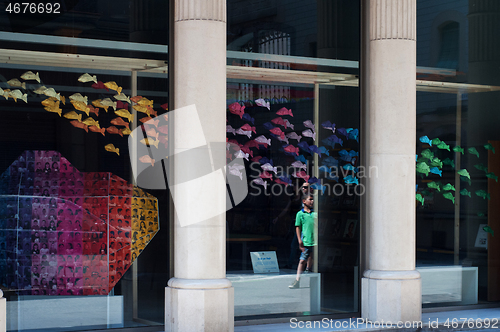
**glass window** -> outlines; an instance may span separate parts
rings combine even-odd
[[[30,23],[26,16],[5,14],[0,35],[2,41],[0,73],[0,113],[3,118],[0,125],[2,154],[0,161],[0,280],[7,302],[7,329],[11,331],[46,330],[81,330],[144,326],[157,326],[160,331],[164,323],[164,289],[169,277],[169,194],[167,190],[151,190],[134,186],[136,179],[131,172],[134,163],[151,163],[136,154],[136,149],[128,141],[130,136],[145,131],[149,141],[136,144],[150,144],[166,150],[168,142],[164,116],[168,110],[167,40],[168,32],[168,10],[161,19],[152,18],[146,25],[142,15],[166,7],[166,2],[151,1],[148,8],[140,8],[144,2],[132,2],[133,6],[115,2],[103,4],[94,1],[66,2],[62,4],[60,16],[37,16]],[[149,176],[153,165],[139,176]]]
[[[235,289],[235,318],[240,319],[297,315],[337,314],[358,312],[359,254],[359,197],[363,189],[358,183],[359,161],[359,97],[358,80],[359,38],[359,3],[355,1],[320,1],[313,3],[298,1],[270,1],[258,3],[237,0],[228,2],[228,90],[227,139],[232,144],[230,158],[244,158],[245,170],[230,169],[228,177],[240,177],[249,183],[249,193],[244,201],[226,213],[227,231],[227,275]],[[308,250],[305,254],[299,246],[299,239]],[[295,283],[300,263],[300,281]]]
[[[499,272],[494,262],[498,257],[499,245],[492,233],[500,228],[496,217],[500,186],[496,183],[500,172],[498,121],[496,110],[500,95],[498,35],[498,4],[493,2],[459,1],[451,3],[443,1],[417,1],[417,64],[433,74],[418,72],[417,98],[417,196],[419,200],[417,210],[417,268],[422,276],[423,307],[477,304],[500,300],[498,289]],[[432,59],[438,53],[437,62]]]

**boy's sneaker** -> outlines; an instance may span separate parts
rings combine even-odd
[[[303,273],[305,274],[312,273],[312,270],[308,269],[306,269],[306,271],[305,269]]]
[[[295,289],[300,288],[300,281],[298,280],[294,280],[294,282],[290,285],[289,286],[290,289]]]

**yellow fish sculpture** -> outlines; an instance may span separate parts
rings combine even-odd
[[[109,152],[115,152],[118,156],[119,154],[119,149],[117,148],[112,144],[108,144],[105,146],[105,150]]]
[[[130,123],[132,123],[134,118],[134,115],[129,112],[128,110],[124,109],[120,109],[115,111],[115,114],[121,117],[123,117],[129,120]]]
[[[66,113],[62,116],[68,119],[74,120],[78,120],[78,122],[81,122],[82,118],[82,114],[79,114],[74,111],[71,111]]]
[[[112,81],[104,83],[104,87],[105,86],[109,89],[116,91],[119,95],[120,93],[121,95],[122,87],[119,87],[116,82]]]
[[[57,106],[46,106],[44,109],[49,112],[57,113],[60,117],[62,113],[62,109]]]

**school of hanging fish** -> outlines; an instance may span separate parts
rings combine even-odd
[[[359,130],[352,128],[338,128],[329,121],[321,122],[321,127],[330,132],[331,135],[321,141],[324,146],[320,146],[316,142],[318,129],[311,120],[295,121],[293,111],[284,107],[278,106],[277,110],[272,110],[272,100],[266,100],[261,98],[253,101],[240,101],[229,104],[227,108],[229,113],[226,127],[228,147],[227,155],[228,159],[237,158],[243,158],[249,161],[260,164],[261,172],[259,177],[251,182],[266,188],[273,182],[287,186],[292,184],[292,179],[287,175],[279,174],[273,160],[266,157],[268,147],[277,143],[280,147],[278,151],[294,158],[283,159],[290,165],[278,165],[285,169],[295,169],[290,176],[308,181],[313,189],[324,190],[323,181],[339,181],[339,177],[331,174],[337,172],[333,169],[339,166],[339,162],[343,163],[342,172],[344,182],[359,184],[356,174],[359,170],[354,166],[357,162],[358,152],[348,148],[343,148],[344,141],[353,140],[359,143]],[[323,179],[320,180],[307,174],[307,159],[315,154],[320,158],[319,175]],[[255,126],[255,119],[248,112],[267,112],[271,111],[270,122],[265,122],[259,126]],[[242,178],[242,169],[229,169],[229,174]],[[339,157],[330,156],[330,151],[338,151]],[[231,152],[229,148],[239,146]],[[246,123],[241,125],[242,120]],[[235,126],[236,122],[241,124]]]
[[[146,115],[139,119],[143,124],[157,116],[157,111],[153,109],[154,101],[141,96],[130,97],[123,93],[123,88],[113,81],[105,82],[98,81],[97,76],[86,73],[77,78],[80,83],[94,83],[90,86],[95,89],[102,89],[117,92],[110,98],[91,100],[80,93],[75,93],[68,97],[70,103],[66,103],[66,98],[52,88],[41,85],[33,88],[32,93],[48,97],[41,102],[44,109],[48,112],[54,113],[69,120],[70,124],[76,128],[82,129],[88,133],[89,131],[103,135],[114,134],[122,136],[132,135],[131,125],[134,121],[134,114],[129,112],[129,107]],[[27,71],[18,78],[11,79],[6,83],[14,89],[0,89],[0,95],[7,100],[11,98],[17,103],[18,99],[28,103],[27,85],[26,81],[35,81],[41,84],[41,80],[38,72]],[[143,125],[148,137],[140,142],[144,144],[153,145],[158,148],[160,142],[168,147],[168,130],[167,126],[158,131],[151,130],[147,125]],[[103,109],[107,114],[111,107],[117,116],[110,121],[111,126],[102,128],[99,119],[99,110]],[[110,143],[103,146],[106,151],[119,155],[119,149]],[[168,102],[159,106],[165,111],[168,111]],[[139,161],[150,163],[145,157],[139,157]],[[168,116],[164,114],[165,120],[168,120]]]

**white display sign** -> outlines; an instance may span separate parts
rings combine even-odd
[[[277,259],[276,252],[274,251],[265,251],[263,252],[250,252],[251,259],[254,273],[279,273],[279,267]]]
[[[482,229],[487,226],[489,225],[487,224],[480,224],[479,227],[477,234],[475,243],[475,247],[486,248],[486,250],[488,246],[487,245],[488,233]]]

